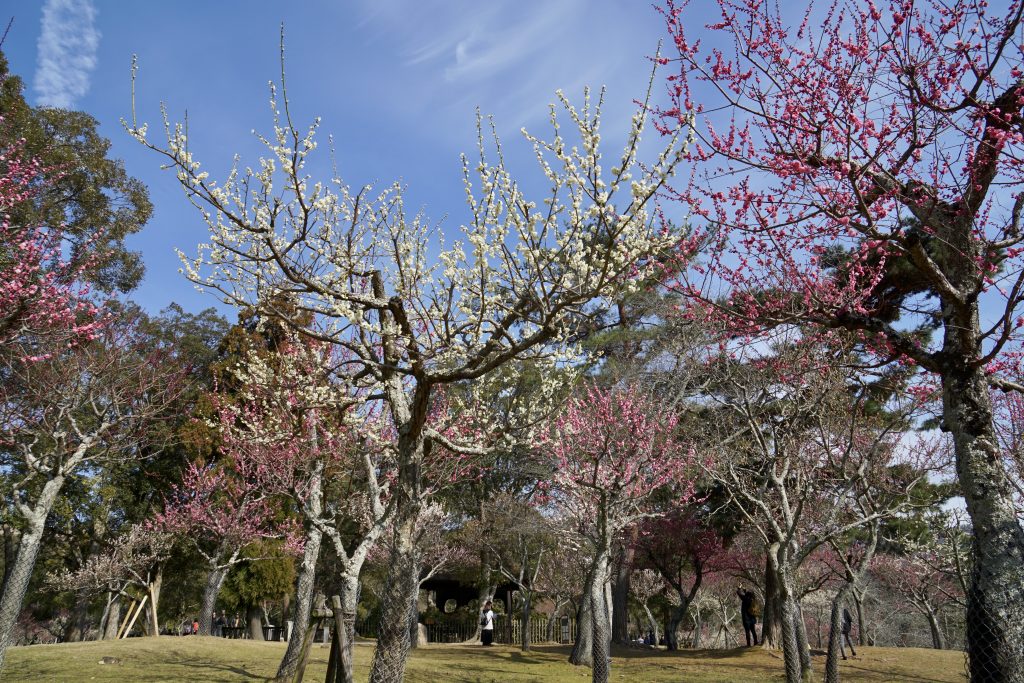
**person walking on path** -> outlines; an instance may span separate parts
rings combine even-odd
[[[840,640],[840,648],[843,661],[847,659],[843,646],[844,639],[849,648],[852,657],[856,657],[856,653],[851,639],[852,623],[853,621],[852,616],[848,609],[844,607],[842,619],[842,637]]]
[[[746,639],[747,647],[759,645],[756,630],[757,618],[754,609],[755,594],[751,591],[737,588],[737,594],[741,601],[741,618]]]
[[[488,600],[485,604],[482,612],[480,621],[481,629],[481,641],[484,646],[490,646],[493,644],[494,622],[494,613],[492,609],[492,602]]]

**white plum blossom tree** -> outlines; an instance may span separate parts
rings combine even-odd
[[[209,227],[211,237],[194,258],[183,257],[185,276],[231,305],[256,307],[262,315],[280,319],[306,334],[342,347],[352,358],[347,381],[366,388],[368,399],[382,402],[396,429],[397,475],[392,487],[394,514],[387,542],[392,556],[383,600],[385,612],[370,681],[401,681],[410,640],[404,616],[415,588],[417,516],[427,500],[423,462],[437,446],[463,454],[483,453],[485,446],[476,432],[459,439],[432,428],[427,418],[437,390],[458,382],[469,388],[453,400],[474,407],[473,383],[509,362],[528,359],[555,370],[581,354],[573,338],[603,298],[614,297],[642,282],[655,266],[655,257],[678,243],[679,236],[663,225],[654,198],[686,154],[689,126],[685,122],[661,141],[661,151],[644,164],[637,158],[648,115],[647,99],[633,117],[623,152],[607,164],[601,154],[600,115],[603,96],[576,108],[559,92],[558,99],[573,134],[563,135],[556,106],[551,106],[552,135],[547,141],[524,132],[549,187],[537,200],[529,197],[506,165],[493,124],[478,118],[479,157],[461,159],[468,211],[455,239],[448,239],[421,214],[406,213],[402,185],[351,187],[337,176],[315,181],[310,167],[319,122],[302,131],[293,123],[286,94],[280,101],[272,85],[273,134],[259,137],[268,152],[253,167],[236,164],[223,180],[215,183],[190,152],[184,126],[165,121],[166,145],[148,141],[145,124],[125,123],[130,134],[165,160]],[[554,393],[553,379],[567,374],[552,372],[537,390],[537,403]],[[484,133],[489,126],[494,144],[488,151]],[[283,296],[291,303],[288,309],[273,304]]]

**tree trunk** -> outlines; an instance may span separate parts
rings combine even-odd
[[[285,652],[274,679],[282,682],[291,680],[297,670],[304,636],[310,624],[310,615],[313,605],[317,561],[319,557],[322,538],[321,529],[311,525],[306,534],[303,556],[296,578],[295,601],[292,629]]]
[[[939,623],[934,610],[929,606],[927,606],[925,612],[929,625],[932,642],[932,648],[940,650],[945,649],[945,643],[942,629]]]
[[[802,683],[799,648],[794,627],[795,621],[795,606],[792,600],[787,599],[783,601],[778,625],[782,642],[785,675],[787,683]]]
[[[653,634],[653,645],[658,647],[659,641],[659,627],[656,619],[655,619],[648,606],[645,601],[643,605],[643,609],[647,618],[651,633]]]
[[[858,626],[858,645],[862,646],[873,645],[866,633],[864,615],[864,596],[862,591],[855,588],[852,591],[852,596],[854,600],[856,615]]]
[[[416,581],[416,589],[411,593],[408,612],[409,644],[410,649],[415,649],[419,647],[419,614],[418,610],[419,602],[419,576],[417,570]]]
[[[831,603],[828,646],[825,665],[825,683],[839,683],[838,663],[842,646],[842,605],[850,588],[850,584],[844,584],[837,592]]]
[[[801,673],[803,680],[810,681],[812,673],[812,664],[806,628],[806,623],[804,619],[800,602],[794,598],[794,627],[800,660],[801,668]]]
[[[147,622],[149,635],[156,637],[160,635],[159,622],[159,612],[158,608],[163,576],[163,566],[159,565],[156,569],[154,574],[148,586],[148,591],[150,598],[147,608]]]
[[[629,644],[628,606],[631,578],[635,554],[635,545],[639,532],[639,527],[634,526],[623,541],[623,546],[613,566],[612,587],[612,642],[620,644]]]
[[[246,619],[250,639],[254,641],[265,641],[263,629],[262,610],[259,605],[248,605],[246,612]]]
[[[591,585],[589,598],[591,613],[592,634],[591,639],[592,667],[592,683],[607,683],[610,677],[610,659],[611,627],[609,611],[610,607],[610,597],[607,590],[610,580],[609,558],[606,552],[598,552],[594,565],[594,580]]]
[[[198,622],[199,622],[199,635],[212,635],[213,618],[216,602],[220,589],[227,574],[227,569],[213,567],[209,572],[204,590]]]
[[[696,649],[700,647],[702,623],[702,615],[700,609],[696,609],[694,616],[694,632],[692,642],[692,648]]]
[[[523,591],[523,604],[521,612],[521,621],[522,625],[521,640],[521,651],[530,651],[531,647],[530,628],[531,600],[532,591]]]
[[[418,558],[414,542],[417,513],[407,501],[405,510],[397,511],[390,553],[388,572],[382,597],[381,620],[378,631],[378,638],[370,673],[369,683],[401,683],[410,646],[409,612],[412,600],[418,588]]]
[[[680,595],[680,604],[673,606],[666,626],[665,637],[667,649],[670,651],[676,651],[679,649],[678,632],[687,612],[688,606],[685,596]]]
[[[796,619],[800,618],[797,604],[793,596],[788,552],[780,543],[773,543],[768,551],[769,567],[774,575],[774,579],[781,605],[779,624],[781,636],[786,679],[786,683],[801,683],[808,680],[811,672],[809,666],[805,666],[803,652],[806,642],[806,633],[802,645],[798,633],[799,629]]]
[[[90,596],[87,589],[83,588],[76,591],[74,603],[64,635],[65,642],[77,642],[86,640],[89,627],[89,615],[91,604]]]
[[[478,611],[482,611],[484,605],[489,601],[493,601],[496,588],[492,580],[492,570],[490,564],[490,555],[486,548],[481,548],[481,560],[482,564],[478,594]],[[470,641],[478,641],[481,639],[481,631],[482,627],[477,618],[475,632]]]
[[[15,563],[21,537],[21,530],[9,524],[3,524],[4,542],[4,572],[2,585],[0,592],[6,590],[8,580]]]
[[[593,629],[590,596],[593,580],[593,571],[591,570],[585,583],[584,590],[577,612],[576,627],[576,638],[569,659],[570,664],[588,666],[592,665],[592,643]]]
[[[346,632],[346,637],[344,645],[346,650],[345,661],[352,662],[354,657],[353,648],[356,636],[355,631],[355,625],[359,595],[359,568],[354,568],[354,574],[348,574],[343,577],[341,583],[340,596]]]
[[[977,300],[946,322],[943,352],[950,356],[943,373],[943,427],[953,436],[959,484],[972,522],[974,563],[967,603],[966,630],[970,680],[974,683],[1024,683],[1024,620],[1019,618],[1020,605],[1024,603],[1024,583],[1021,579],[1021,569],[1024,565],[1024,530],[1015,512],[1010,484],[1004,469],[993,425],[993,416],[984,369],[977,364],[978,350],[974,332],[980,329]]]
[[[122,595],[116,594],[109,605],[102,635],[102,640],[116,640],[121,618]]]
[[[0,671],[4,661],[33,571],[40,547],[47,517],[63,484],[63,477],[58,476],[46,482],[35,506],[26,513],[26,527],[22,535],[18,550],[0,601]]]
[[[781,616],[782,610],[777,577],[771,566],[770,560],[766,558],[765,579],[764,584],[765,588],[762,615],[762,629],[761,633],[762,647],[771,650],[778,650],[782,648]]]

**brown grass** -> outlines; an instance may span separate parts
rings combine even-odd
[[[12,682],[83,682],[170,681],[190,683],[264,681],[274,674],[285,644],[230,640],[208,637],[163,637],[10,648],[1,679]],[[436,644],[418,648],[411,656],[405,680],[409,683],[585,682],[590,679],[590,670],[567,664],[568,647],[543,645],[525,653],[514,647]],[[757,649],[689,650],[673,653],[640,649],[615,649],[611,681],[663,683],[764,683],[783,681],[781,655]],[[963,652],[906,648],[862,648],[857,658],[841,664],[842,681],[853,683],[896,681],[904,683],[951,683],[965,681]],[[324,679],[328,647],[317,645],[313,651],[305,681],[318,683]],[[360,643],[356,648],[356,681],[366,681],[373,643]],[[814,657],[815,679],[820,680],[824,657]],[[119,664],[106,665],[98,663],[104,656],[118,658]]]

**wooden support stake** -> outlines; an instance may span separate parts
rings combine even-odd
[[[124,618],[119,627],[117,632],[116,639],[121,639],[123,633],[130,617],[133,612],[137,603],[137,601],[133,599]]]
[[[332,637],[330,653],[328,662],[327,671],[325,678],[325,683],[334,683],[337,676],[337,672],[339,656],[338,654],[339,650],[337,633],[335,632]]]
[[[348,636],[345,621],[345,616],[343,612],[339,595],[331,596],[333,616],[335,623],[335,637],[333,641],[338,649],[338,655],[337,660],[338,666],[335,679],[327,678],[326,683],[353,683],[353,663],[351,659],[351,651],[348,645]]]
[[[149,595],[147,594],[143,596],[143,597],[130,621],[129,621],[125,630],[121,637],[122,638],[126,637],[142,612],[148,599]]]
[[[305,633],[299,655],[297,668],[293,679],[293,683],[301,683],[304,677],[305,669],[307,665],[312,643],[315,637],[315,633],[326,617],[330,615],[329,611],[317,610],[314,614],[315,620],[311,620],[310,626]]]

